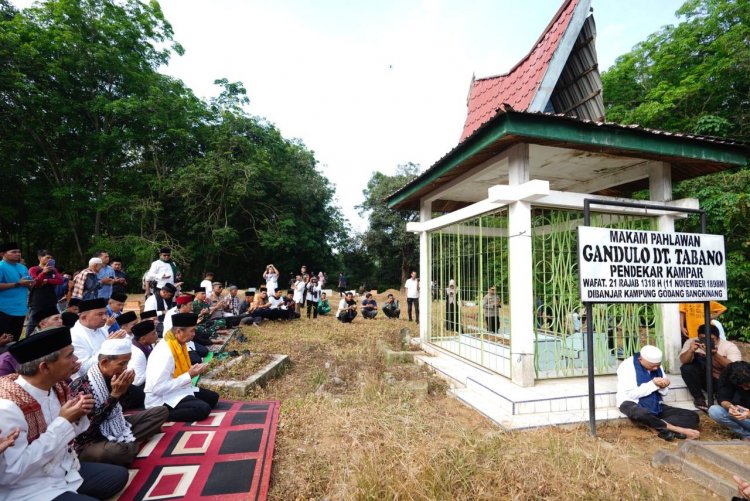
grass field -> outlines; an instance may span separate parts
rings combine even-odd
[[[407,326],[416,332],[416,324],[382,318],[382,311],[375,321],[357,317],[352,325],[342,325],[332,316],[281,323],[270,322],[243,330],[249,341],[230,344],[230,349],[249,349],[254,352],[289,354],[292,364],[281,377],[254,391],[249,398],[281,400],[281,411],[269,498],[278,500],[389,499],[440,500],[463,499],[594,499],[711,499],[711,494],[673,469],[650,467],[651,458],[658,449],[675,449],[678,444],[663,442],[647,431],[622,421],[599,426],[599,438],[591,438],[586,426],[505,432],[445,394],[446,384],[425,369],[412,364],[387,366],[377,345],[385,343],[398,350],[399,329]],[[704,418],[702,430],[705,438],[719,440],[729,438]]]

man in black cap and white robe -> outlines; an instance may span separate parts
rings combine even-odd
[[[174,295],[177,289],[173,284],[167,283],[157,292],[149,297],[144,304],[144,311],[156,311],[158,323],[156,324],[157,332],[160,336],[163,335],[163,323],[167,311],[174,307]]]
[[[128,471],[120,466],[80,462],[70,443],[74,437],[88,428],[90,422],[86,416],[94,407],[94,398],[83,395],[69,400],[69,389],[65,382],[78,368],[78,362],[71,345],[70,331],[65,326],[42,331],[11,346],[10,351],[19,364],[17,374],[0,378],[0,419],[3,429],[18,434],[17,439],[2,454],[0,461],[0,497],[14,501],[63,499],[67,500],[108,499],[124,488],[128,478]]]
[[[107,300],[102,298],[81,301],[79,319],[71,330],[72,343],[76,354],[81,364],[80,370],[73,375],[75,379],[85,374],[92,365],[96,363],[101,345],[105,340],[110,338],[117,339],[127,337],[126,332],[122,330],[109,334],[106,326],[107,314],[106,308]]]
[[[192,313],[177,313],[172,316],[173,328],[164,334],[164,340],[158,343],[148,358],[145,390],[145,408],[165,405],[169,410],[169,420],[174,421],[200,421],[207,418],[220,396],[213,391],[193,386],[192,379],[206,370],[206,363],[191,364],[186,344],[194,338],[198,316]]]
[[[153,262],[152,263],[145,277],[146,281],[151,282],[155,282],[155,287],[154,294],[156,293],[168,283],[174,285],[176,281],[176,268],[171,261],[171,249],[167,247],[162,247],[159,252],[159,259]]]

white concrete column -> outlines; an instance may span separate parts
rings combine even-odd
[[[430,279],[431,281],[431,259],[430,236],[428,232],[424,231],[419,234],[420,250],[419,274],[420,288],[420,292],[419,303],[420,307],[419,322],[419,334],[423,344],[427,339],[428,330],[430,327],[431,295]],[[420,222],[426,222],[432,218],[432,202],[427,200],[420,201]]]
[[[509,276],[511,328],[511,372],[513,382],[524,387],[533,386],[535,381],[534,360],[535,347],[534,324],[533,271],[531,229],[531,206],[529,202],[519,201],[509,204],[509,221],[508,225],[509,245]],[[519,185],[530,181],[529,144],[517,144],[509,152],[509,185]]]
[[[679,320],[679,303],[663,303],[658,306],[661,310],[661,329],[664,334],[664,359],[668,362],[670,373],[679,373],[679,354],[681,347],[681,342]],[[656,202],[667,202],[672,200],[672,190],[671,167],[670,163],[659,162],[652,166],[649,175],[649,188],[650,200]],[[674,232],[674,217],[670,215],[658,216],[658,230],[664,232]]]

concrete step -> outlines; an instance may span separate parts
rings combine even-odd
[[[652,460],[652,464],[656,466],[663,465],[673,465],[679,468],[691,479],[711,490],[723,498],[731,498],[737,491],[737,486],[733,479],[734,474],[744,478],[750,478],[750,443],[743,441],[711,442],[686,441],[679,445],[676,452],[664,451],[658,451]]]
[[[513,383],[510,379],[466,361],[441,352],[415,357],[418,363],[427,365],[450,383],[453,395],[497,424],[507,428],[522,428],[588,422],[588,382],[586,377],[540,380],[532,387],[520,387]],[[620,419],[624,417],[616,407],[617,375],[601,375],[596,377],[595,390],[596,420]],[[679,376],[669,375],[672,382],[671,390],[664,402],[673,406],[694,409],[685,385]]]

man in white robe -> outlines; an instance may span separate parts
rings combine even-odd
[[[131,353],[131,358],[128,364],[128,369],[132,369],[135,374],[132,385],[141,388],[145,386],[147,363],[154,346],[158,339],[153,322],[149,320],[145,320],[133,326],[132,331],[133,335]]]
[[[206,418],[218,401],[219,395],[212,391],[193,386],[192,378],[204,372],[207,365],[202,363],[191,364],[186,345],[194,337],[198,316],[192,313],[177,313],[172,316],[173,328],[164,334],[164,340],[156,346],[149,356],[146,373],[145,398],[145,407],[150,408],[165,404],[169,410],[169,420],[186,422],[200,421]]]
[[[18,374],[0,378],[0,422],[5,429],[18,431],[18,438],[2,454],[0,473],[0,500],[20,501],[68,500],[105,499],[111,497],[124,488],[128,478],[127,470],[119,466],[79,462],[70,442],[90,425],[86,416],[94,406],[93,398],[84,395],[68,400],[69,390],[65,382],[78,368],[78,362],[71,345],[70,330],[65,327],[56,327],[40,332],[21,341],[9,348],[13,356],[19,363]]]
[[[110,334],[105,324],[108,317],[106,309],[107,300],[102,298],[81,301],[79,308],[79,319],[70,331],[75,354],[80,363],[80,369],[72,377],[76,379],[86,373],[91,366],[97,361],[100,347],[106,339],[117,339],[125,337],[127,333],[122,330]]]

